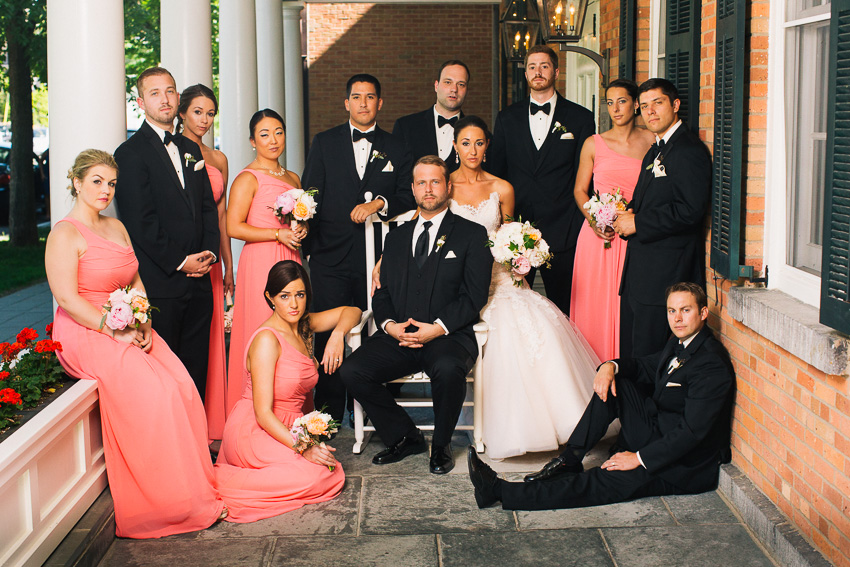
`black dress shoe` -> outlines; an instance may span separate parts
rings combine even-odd
[[[378,465],[383,465],[398,462],[410,455],[424,453],[428,448],[423,435],[418,429],[415,434],[410,434],[406,436],[399,442],[382,450],[373,457],[372,463]]]
[[[499,480],[497,474],[485,463],[478,457],[474,446],[470,445],[467,451],[468,468],[470,479],[474,487],[474,494],[476,502],[479,508],[487,508],[497,502],[500,498],[497,496],[495,488]]]
[[[545,465],[541,470],[535,473],[529,474],[524,477],[524,482],[530,482],[548,480],[567,474],[578,474],[584,471],[582,463],[568,463],[563,456],[558,456]]]
[[[452,470],[455,464],[452,452],[451,451],[451,447],[442,447],[432,445],[429,467],[431,473],[436,474],[445,474]]]

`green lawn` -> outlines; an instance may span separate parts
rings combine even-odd
[[[6,295],[17,290],[38,282],[43,281],[46,277],[44,266],[44,254],[46,238],[49,231],[49,227],[39,228],[39,244],[34,246],[17,248],[10,246],[8,241],[0,241],[0,296]]]

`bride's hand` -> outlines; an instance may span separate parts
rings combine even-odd
[[[303,457],[314,464],[331,467],[336,466],[337,462],[332,453],[337,450],[334,448],[326,445],[323,443],[318,445],[314,445],[303,452]]]

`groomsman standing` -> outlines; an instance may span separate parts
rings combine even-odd
[[[447,165],[451,173],[459,167],[458,159],[453,147],[454,125],[464,115],[461,109],[465,99],[470,76],[468,66],[460,60],[448,60],[441,65],[434,86],[436,94],[436,102],[434,106],[420,112],[401,117],[397,120],[392,133],[402,139],[411,153],[414,161],[426,155],[438,155]]]
[[[551,268],[541,270],[546,294],[564,313],[569,313],[574,259],[577,238],[584,219],[573,198],[573,190],[582,144],[595,130],[593,113],[563,97],[554,89],[559,73],[557,55],[549,46],[537,45],[529,49],[525,62],[526,76],[530,89],[530,98],[513,104],[499,113],[495,123],[493,139],[489,149],[488,164],[490,172],[506,179],[513,185],[516,197],[515,215],[536,224],[553,253]],[[533,283],[534,271],[528,277],[529,284]]]
[[[310,231],[303,245],[308,258],[314,295],[312,310],[320,311],[343,305],[353,305],[365,310],[368,290],[366,283],[364,222],[370,215],[377,214],[392,217],[416,207],[411,189],[411,158],[402,141],[376,125],[377,115],[382,105],[380,81],[372,75],[356,74],[347,81],[345,107],[350,117],[346,123],[316,135],[309,150],[302,179],[302,187],[318,189],[316,215],[310,222]],[[338,374],[326,375],[320,367],[315,396],[316,408],[327,406],[327,411],[336,419],[341,420],[345,411],[346,393]],[[314,355],[321,360],[330,334],[316,334]],[[371,193],[371,200],[366,200],[366,192]]]
[[[119,215],[130,235],[139,264],[139,272],[152,305],[160,310],[152,317],[153,327],[180,359],[192,376],[202,400],[205,392],[210,330],[213,306],[211,282],[208,272],[217,260],[220,239],[217,209],[198,145],[179,134],[173,134],[173,123],[180,99],[173,76],[164,68],[155,67],[144,71],[137,80],[138,106],[145,112],[145,121],[134,135],[118,147],[114,155],[119,168],[115,199]]]
[[[658,351],[664,346],[669,334],[664,294],[667,287],[677,282],[694,282],[705,288],[705,241],[703,225],[711,194],[711,158],[705,144],[681,122],[677,115],[680,103],[676,87],[668,80],[655,78],[644,82],[639,88],[640,109],[647,128],[656,135],[656,142],[645,157],[629,211],[620,214],[614,224],[614,230],[629,241],[625,258],[620,288],[621,302],[621,356],[645,356]]]

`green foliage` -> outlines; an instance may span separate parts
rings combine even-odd
[[[45,227],[39,230],[39,243],[34,246],[14,247],[7,241],[0,241],[0,264],[3,268],[0,272],[0,297],[23,287],[45,280],[44,256],[46,236],[49,229]]]
[[[47,41],[46,18],[46,0],[0,0],[0,57],[5,57],[7,49],[7,32],[14,35],[12,39],[25,46],[28,53],[32,76],[38,78],[40,82],[47,84]],[[0,87],[5,91],[8,87],[8,69],[4,66],[0,71]]]
[[[126,78],[126,92],[131,96],[138,76],[147,68],[159,65],[161,61],[160,36],[160,0],[124,0],[125,58]]]
[[[33,329],[25,328],[18,334],[15,343],[0,343],[0,388],[3,392],[3,398],[7,400],[6,404],[0,403],[0,428],[14,421],[14,413],[22,407],[35,407],[42,397],[55,391],[53,387],[63,379],[63,370],[55,352],[62,350],[61,344],[50,339],[38,340],[38,333]],[[20,398],[17,402],[13,401],[16,397],[14,393],[10,393],[8,389],[13,390]],[[51,325],[45,330],[49,334]]]

